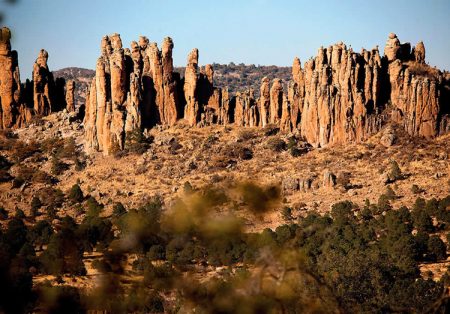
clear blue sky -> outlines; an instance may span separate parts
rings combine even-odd
[[[302,62],[315,54],[321,45],[327,46],[341,40],[359,52],[362,46],[369,49],[378,44],[382,51],[389,32],[396,32],[402,42],[407,41],[413,44],[420,40],[424,40],[427,51],[427,61],[431,64],[450,71],[450,0],[408,0],[346,1],[332,0],[328,1],[252,0],[137,0],[108,1],[94,0],[20,0],[13,6],[4,0],[0,0],[0,9],[5,15],[3,23],[14,31],[13,48],[18,50],[22,78],[29,77],[39,49],[44,48],[49,51],[49,67],[54,70],[70,66],[94,68],[99,52],[100,41],[103,35],[117,32],[121,34],[123,42],[126,47],[141,34],[160,44],[165,36],[171,36],[175,42],[174,65],[184,65],[189,51],[196,46],[200,51],[200,64],[216,62],[221,63],[231,62],[261,65],[291,65],[294,57],[299,56]]]

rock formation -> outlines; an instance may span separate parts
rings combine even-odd
[[[186,68],[185,72],[184,93],[186,104],[184,114],[185,119],[187,120],[188,124],[192,126],[196,125],[199,120],[200,116],[199,104],[196,91],[198,79],[198,49],[193,49],[189,54]]]
[[[4,27],[0,30],[0,129],[24,127],[32,118],[33,114],[43,115],[47,115],[54,109],[60,109],[63,104],[65,108],[64,90],[65,86],[64,80],[62,85],[56,86],[52,74],[49,70],[47,65],[48,53],[43,49],[40,51],[33,68],[32,81],[27,80],[25,84],[21,84],[20,79],[17,51],[11,50],[10,38],[12,34],[8,28]]]
[[[173,69],[172,52],[174,46],[170,37],[164,40],[161,51],[145,37],[141,37],[138,42],[132,42],[130,50],[123,50],[119,35],[106,36],[102,42],[102,54],[97,64],[96,77],[92,83],[86,110],[85,129],[88,148],[102,151],[107,154],[116,149],[124,149],[128,133],[158,124],[171,126],[183,116],[188,125],[200,127],[217,123],[225,125],[232,123],[241,127],[264,127],[268,124],[276,124],[284,133],[295,132],[313,146],[320,147],[340,143],[363,141],[389,123],[401,124],[411,136],[435,137],[447,131],[450,127],[448,102],[443,102],[449,82],[442,73],[425,65],[425,46],[420,42],[412,50],[409,43],[401,43],[395,34],[390,33],[382,57],[377,48],[356,53],[341,42],[326,48],[320,48],[316,57],[306,62],[303,68],[299,59],[295,57],[292,68],[292,81],[285,84],[279,79],[274,79],[271,84],[268,77],[262,79],[259,98],[255,99],[253,90],[249,90],[230,95],[226,88],[220,89],[214,86],[214,68],[210,65],[200,68],[198,64],[199,52],[194,48],[189,55],[183,80]]]
[[[0,129],[9,128],[13,127],[15,125],[19,107],[21,88],[19,74],[17,55],[17,51],[12,51],[10,43],[11,33],[8,28],[5,27],[0,30],[0,100],[1,104],[0,111]]]
[[[260,91],[260,103],[261,117],[261,121],[260,126],[264,127],[269,123],[270,119],[270,80],[266,77],[262,78],[262,83]]]
[[[172,50],[174,46],[172,39],[168,37],[164,39],[162,50],[163,86],[164,91],[163,112],[163,116],[161,119],[161,123],[169,125],[174,125],[177,120],[178,116],[178,110],[179,104],[177,90],[177,80],[175,80],[173,71],[173,67]]]
[[[270,123],[275,124],[279,123],[281,118],[281,112],[283,100],[283,87],[281,81],[281,79],[275,78],[273,81],[272,86],[270,89],[270,120],[269,118]]]
[[[52,94],[54,85],[53,76],[49,69],[47,63],[48,57],[48,53],[45,49],[41,49],[33,67],[33,76],[34,88],[33,92],[34,98],[34,110],[36,114],[41,115],[48,115],[52,110],[53,96]]]
[[[422,41],[418,43],[413,50],[414,58],[416,62],[421,63],[425,63],[425,47]]]
[[[66,87],[66,93],[65,97],[66,103],[66,108],[68,112],[72,112],[75,111],[75,82],[72,80],[71,80],[67,82]]]

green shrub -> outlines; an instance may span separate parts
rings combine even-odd
[[[392,181],[396,181],[402,179],[403,177],[403,175],[400,168],[398,164],[395,160],[391,160],[390,165],[389,177]]]
[[[78,184],[74,184],[71,188],[68,195],[69,200],[70,200],[74,203],[79,203],[83,201],[84,197],[83,193],[79,185]]]
[[[438,237],[436,236],[432,236],[431,238],[430,236],[428,243],[428,247],[429,259],[433,261],[444,260],[446,257],[446,246],[442,240]]]

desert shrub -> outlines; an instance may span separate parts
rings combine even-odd
[[[135,130],[127,132],[126,136],[125,145],[125,149],[132,153],[141,154],[148,150],[150,146],[151,142],[151,140],[147,138],[143,135],[142,131],[138,129],[135,129]]]
[[[75,170],[77,171],[81,171],[86,168],[86,161],[83,159],[81,159],[77,157],[75,157],[74,160]]]
[[[40,170],[36,170],[32,176],[31,180],[35,183],[50,184],[52,183],[53,179],[49,174],[45,172]]]
[[[339,172],[336,178],[336,183],[342,186],[346,189],[347,189],[352,186],[350,181],[351,175],[349,172],[340,171],[342,172]]]
[[[390,164],[389,177],[392,181],[395,181],[399,180],[403,178],[403,175],[400,168],[398,164],[395,160],[391,160]]]
[[[37,210],[41,208],[43,204],[42,203],[38,196],[33,196],[31,203],[31,209],[33,210]]]
[[[380,214],[385,211],[388,211],[392,209],[392,207],[390,203],[391,198],[386,195],[387,194],[381,194],[379,198],[377,204],[378,214]]]
[[[291,221],[293,219],[292,212],[292,208],[287,206],[284,206],[281,212],[282,219],[287,222]]]
[[[64,171],[68,169],[68,165],[62,161],[56,156],[56,155],[52,157],[51,164],[51,173],[54,175],[61,175]]]
[[[17,171],[16,179],[20,179],[20,181],[25,182],[25,181],[29,182],[32,181],[33,175],[34,175],[36,171],[33,169],[29,167],[25,166],[20,166]]]
[[[117,218],[122,216],[123,215],[127,212],[123,204],[119,202],[117,203],[115,203],[113,207],[113,216]]]
[[[26,218],[25,214],[23,210],[19,208],[16,208],[15,213],[15,218],[22,219]]]
[[[0,206],[0,220],[4,220],[8,219],[8,211],[6,211],[4,207]]]
[[[222,153],[224,157],[234,159],[249,160],[253,158],[253,153],[251,149],[241,144],[237,143],[233,143],[226,146],[222,149]]]
[[[238,134],[237,136],[237,140],[240,141],[247,141],[252,139],[256,137],[256,135],[255,131],[251,130],[241,130]]]
[[[273,124],[269,124],[264,127],[264,135],[267,136],[272,136],[278,134],[280,130],[278,126]]]
[[[391,200],[395,200],[397,197],[397,196],[394,191],[391,187],[392,186],[388,186],[387,185],[386,190],[385,194],[384,194],[387,199],[393,201]]]
[[[423,210],[414,210],[413,213],[412,218],[413,216],[414,227],[420,232],[425,232],[429,233],[433,231],[434,229],[431,217]]]
[[[40,143],[41,151],[45,153],[51,155],[57,155],[59,158],[60,153],[63,149],[64,145],[64,143],[63,139],[56,137],[50,137],[45,139]]]
[[[84,197],[83,193],[79,185],[78,184],[74,184],[71,188],[68,195],[68,199],[72,201],[74,203],[79,203],[83,201]]]
[[[419,194],[423,192],[423,191],[418,185],[414,184],[411,187],[411,192],[414,194]]]
[[[89,216],[94,217],[98,216],[103,209],[103,205],[98,202],[94,197],[90,196],[89,196],[85,203],[86,207],[87,207],[87,211],[86,215]]]
[[[194,192],[194,188],[193,187],[189,181],[186,181],[183,186],[183,189],[184,193],[189,194],[193,192]]]
[[[286,150],[286,144],[281,138],[277,137],[272,137],[274,138],[270,138],[267,142],[267,148],[275,152],[281,152],[285,150]]]
[[[14,159],[17,163],[21,162],[30,157],[41,152],[41,150],[40,146],[37,142],[33,141],[29,142],[30,143],[25,143],[21,141],[15,141],[14,147],[13,147],[12,151],[12,155]]]
[[[75,275],[85,275],[86,271],[84,267],[83,258],[83,246],[80,242],[80,240],[77,236],[77,226],[75,222],[72,218],[66,216],[63,218],[60,231],[51,236],[46,250],[41,254],[39,258],[42,264],[44,271],[49,274],[58,275],[66,274],[67,273]]]
[[[439,237],[435,236],[431,236],[428,241],[428,251],[429,255],[428,256],[430,260],[435,261],[442,260],[446,258],[446,246],[445,244]]]
[[[76,156],[77,152],[75,140],[73,137],[70,137],[65,139],[61,151],[59,151],[58,156],[60,158],[72,158]]]
[[[166,250],[164,246],[159,244],[155,244],[157,245],[152,245],[146,255],[146,257],[150,259],[151,260],[164,260],[166,257]]]
[[[46,206],[51,206],[55,208],[57,208],[61,207],[64,202],[65,198],[64,194],[60,189],[56,189],[49,187],[47,187],[42,189],[38,192],[38,196],[42,203]]]
[[[13,178],[7,170],[0,170],[0,183],[4,182],[8,182],[12,180]]]

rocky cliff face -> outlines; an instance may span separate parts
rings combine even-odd
[[[382,57],[377,48],[356,53],[341,42],[326,48],[320,48],[316,57],[306,62],[303,68],[299,59],[295,57],[292,69],[292,81],[262,79],[259,98],[255,99],[254,92],[250,89],[230,97],[226,89],[222,90],[214,86],[214,69],[210,64],[201,69],[198,64],[199,53],[196,48],[189,54],[183,80],[173,69],[172,52],[174,45],[170,38],[165,39],[161,51],[145,37],[131,44],[131,50],[123,50],[119,35],[115,34],[102,40],[102,54],[97,63],[96,75],[92,83],[87,104],[85,122],[87,148],[103,151],[106,155],[116,149],[123,149],[129,132],[153,126],[157,124],[170,126],[183,116],[188,125],[200,127],[214,123],[253,127],[264,127],[269,124],[279,127],[282,132],[295,132],[316,147],[339,143],[362,141],[380,130],[388,122],[401,124],[410,135],[431,138],[447,131],[449,125],[448,82],[443,74],[425,64],[425,48],[422,42],[412,49],[409,43],[401,44],[396,34],[390,34]]]

